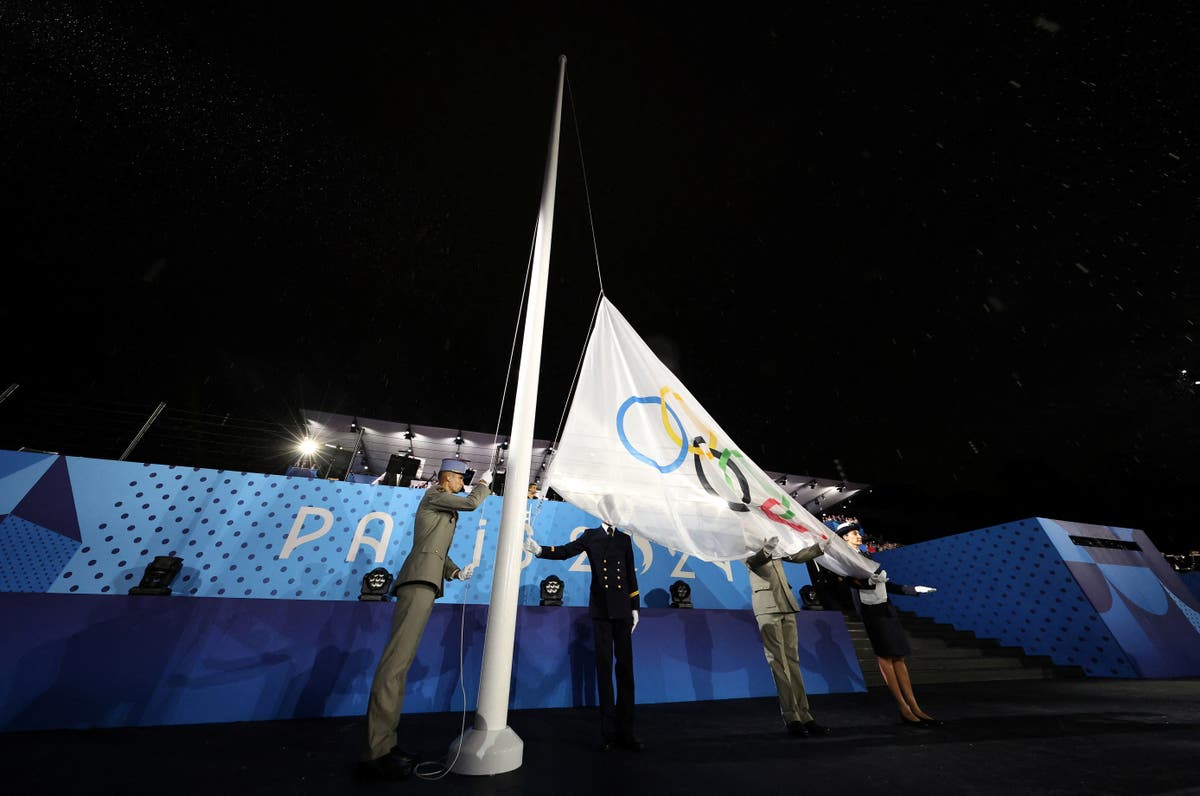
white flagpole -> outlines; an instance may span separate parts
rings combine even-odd
[[[503,498],[493,581],[480,678],[480,689],[474,725],[451,744],[447,760],[452,760],[451,770],[458,774],[491,775],[514,770],[522,764],[523,742],[507,724],[523,536],[527,498],[521,481],[512,480]],[[560,71],[540,208],[538,217],[512,430],[509,440],[508,474],[524,478],[530,471],[552,233],[566,56],[559,58]]]

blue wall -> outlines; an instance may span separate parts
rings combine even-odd
[[[0,594],[0,637],[5,641],[0,663],[0,730],[104,727],[264,720],[364,714],[375,664],[388,636],[393,604],[350,601],[282,600],[32,594]],[[638,703],[774,696],[775,690],[752,613],[747,610],[646,609],[633,637]],[[584,608],[533,607],[518,608],[510,705],[514,709],[596,705],[591,622]],[[407,681],[405,713],[462,710],[461,674],[469,711],[477,699],[487,607],[437,603]],[[812,611],[798,614],[801,664],[809,694],[866,690],[841,613]]]
[[[0,451],[0,719],[2,729],[155,725],[363,714],[374,668],[390,627],[392,604],[358,602],[362,575],[379,565],[395,573],[411,547],[413,518],[422,490],[6,451]],[[634,642],[639,703],[775,695],[751,610],[745,566],[700,562],[635,537],[635,555],[644,608]],[[590,624],[585,611],[590,574],[585,561],[541,561],[526,554],[522,564],[511,707],[579,707],[596,703]],[[470,708],[474,708],[502,500],[491,496],[477,511],[461,514],[451,556],[462,565],[470,561],[482,531],[482,564],[472,581],[447,583],[410,674],[404,710],[415,712],[461,710],[460,671]],[[866,690],[842,615],[830,612],[800,613],[802,665],[810,694]],[[529,519],[542,543],[562,543],[598,521],[566,503],[529,501]],[[185,560],[170,597],[127,597],[152,558],[172,554]],[[565,580],[565,608],[538,607],[539,583],[551,573]],[[677,579],[690,583],[695,610],[668,609],[667,587]],[[804,566],[788,565],[795,589],[809,581]]]
[[[390,620],[391,604],[357,601],[362,575],[379,565],[395,573],[410,548],[419,489],[0,451],[0,726],[4,729],[145,725],[361,714]],[[939,592],[915,598],[895,597],[898,606],[1103,677],[1200,676],[1200,602],[1141,531],[1033,518],[876,554],[896,582],[937,586]],[[644,615],[634,640],[639,703],[770,696],[775,693],[751,611],[745,566],[700,562],[634,537]],[[541,561],[526,555],[522,563],[511,705],[515,708],[594,705],[586,561]],[[481,533],[482,564],[472,581],[451,583],[435,611],[410,676],[406,712],[461,710],[460,671],[474,708],[501,503],[492,496],[476,512],[462,514],[451,554],[461,565],[471,560]],[[800,655],[811,694],[866,690],[841,613],[800,612]],[[529,501],[529,520],[542,544],[563,543],[597,520],[565,503]],[[157,555],[177,555],[185,561],[171,597],[129,597],[146,566]],[[551,573],[564,579],[566,608],[538,608],[538,583]],[[667,609],[667,587],[678,579],[691,584],[695,610]],[[1105,539],[1133,550],[1079,546],[1071,536]],[[787,566],[793,589],[809,582],[804,566]]]

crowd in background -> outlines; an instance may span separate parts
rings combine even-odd
[[[819,518],[826,526],[835,531],[848,523],[857,523],[864,541],[859,549],[868,554],[892,549],[903,546],[899,543],[885,540],[870,534],[856,517],[842,514],[824,514]],[[1164,557],[1175,572],[1184,573],[1200,571],[1200,551],[1193,550],[1186,553],[1163,553]]]
[[[856,517],[839,514],[823,514],[820,518],[824,525],[835,531],[848,523],[854,523],[858,525],[863,541],[860,549],[868,554],[900,547],[900,543],[884,540],[869,534]]]
[[[1177,554],[1165,553],[1164,556],[1172,567],[1177,572],[1184,573],[1196,571],[1200,568],[1200,551],[1193,550],[1185,554]]]

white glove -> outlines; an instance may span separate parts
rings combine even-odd
[[[777,547],[780,540],[777,535],[766,540],[759,552],[759,554],[765,557],[771,557]]]
[[[914,589],[917,593],[928,593],[937,591],[937,589],[933,587],[923,586],[915,586]]]
[[[457,579],[465,581],[470,579],[473,575],[476,565],[472,563],[460,568],[457,574]]]
[[[539,556],[543,548],[531,537],[525,537],[523,544],[524,549],[535,556]]]
[[[881,583],[886,583],[888,580],[886,570],[880,569],[868,578],[868,582],[873,585]]]
[[[476,483],[484,483],[490,487],[493,480],[493,471],[489,468],[476,478]]]
[[[638,610],[632,610],[632,621],[631,634],[636,629],[639,619],[639,614]]]

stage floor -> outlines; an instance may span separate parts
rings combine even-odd
[[[523,766],[513,772],[489,777],[448,774],[437,780],[410,779],[401,783],[365,782],[356,777],[354,763],[363,741],[364,723],[360,717],[182,726],[7,733],[0,736],[5,761],[4,790],[11,793],[330,794],[352,793],[669,794],[755,793],[958,794],[1113,794],[1200,793],[1200,680],[1049,680],[927,685],[917,687],[925,711],[946,721],[942,729],[915,729],[902,726],[886,692],[817,695],[810,699],[816,719],[834,729],[829,737],[802,739],[784,735],[773,697],[638,706],[638,732],[647,745],[644,752],[598,751],[598,721],[594,708],[511,710],[508,723],[525,742]],[[437,760],[460,731],[462,714],[436,713],[405,716],[401,728],[402,746]]]

